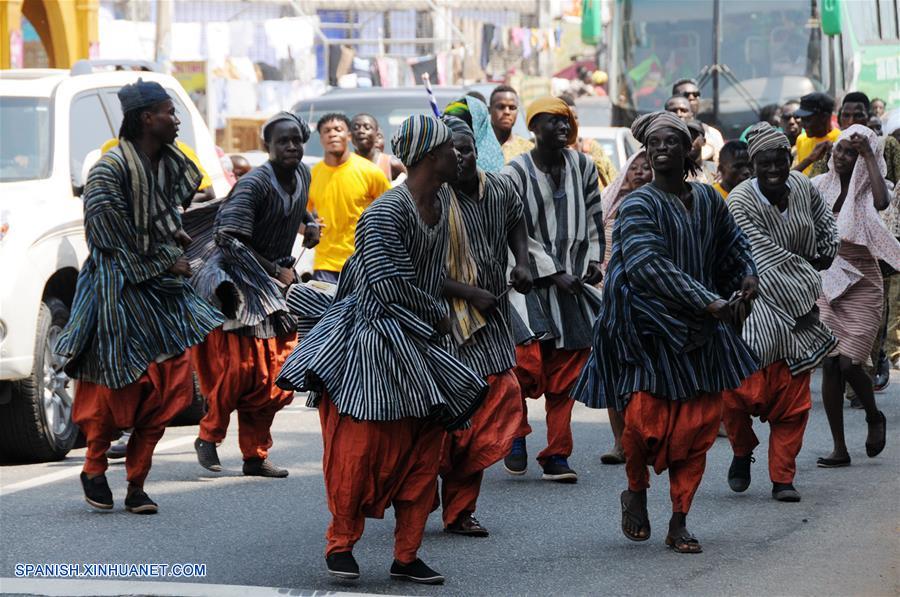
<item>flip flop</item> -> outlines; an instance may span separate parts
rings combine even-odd
[[[626,538],[636,542],[643,542],[650,538],[651,531],[648,513],[645,506],[638,515],[628,509],[626,498],[630,492],[626,490],[621,493],[620,500],[622,507],[622,531]],[[638,527],[638,530],[646,530],[646,536],[633,535],[628,532],[626,528],[626,522],[629,522]]]
[[[600,460],[602,464],[609,465],[617,465],[624,464],[625,462],[624,454],[613,449],[601,455]]]
[[[823,468],[834,468],[847,467],[851,465],[851,458],[848,456],[844,459],[821,457],[817,459],[817,466]]]
[[[667,535],[665,542],[666,546],[672,549],[677,553],[690,554],[695,554],[702,553],[702,547],[698,540],[686,529],[681,529],[681,531],[677,536]]]
[[[878,411],[878,416],[879,416],[882,429],[883,439],[877,444],[871,444],[867,442],[865,445],[867,456],[871,458],[876,456],[882,452],[885,447],[886,441],[886,417],[882,411]],[[867,418],[867,423],[869,422]]]

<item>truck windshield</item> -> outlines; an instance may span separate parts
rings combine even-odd
[[[4,97],[0,102],[0,174],[0,182],[9,182],[47,178],[50,170],[51,142],[49,100],[45,98]]]
[[[615,92],[612,96],[621,107],[642,112],[662,110],[675,81],[682,78],[697,78],[703,68],[714,64],[714,0],[694,0],[685,4],[666,0],[623,0],[617,16],[620,23],[614,66]],[[751,94],[762,104],[783,100],[779,96],[796,90],[784,88],[801,86],[796,91],[822,86],[822,44],[815,0],[743,0],[739,1],[719,1],[721,30],[718,63],[728,68],[742,84],[751,80]],[[724,95],[731,83],[721,78],[720,89]],[[712,94],[708,87],[702,91],[707,102]]]

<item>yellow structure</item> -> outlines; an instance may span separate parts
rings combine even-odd
[[[69,68],[78,60],[90,57],[92,46],[98,45],[98,16],[99,0],[0,0],[0,30],[3,36],[0,42],[0,68],[7,69],[11,67],[11,41],[15,35],[21,40],[21,19],[23,15],[32,24],[40,37],[52,68]]]

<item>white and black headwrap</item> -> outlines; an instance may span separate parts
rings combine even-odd
[[[748,146],[748,150],[751,162],[759,152],[775,149],[783,149],[790,153],[791,147],[790,142],[784,133],[777,129],[767,122],[759,122],[751,127],[746,136]]]

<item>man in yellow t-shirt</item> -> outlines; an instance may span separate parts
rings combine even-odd
[[[201,181],[193,198],[193,202],[203,202],[211,200],[215,198],[215,194],[210,176],[208,175],[195,151],[188,145],[177,139],[176,138],[175,144],[178,148],[198,169],[202,177]],[[119,138],[112,138],[105,142],[101,147],[101,155],[105,153],[119,144]]]
[[[801,97],[800,108],[794,111],[795,115],[800,117],[803,129],[796,141],[796,159],[793,169],[802,172],[809,177],[813,164],[827,154],[840,134],[840,130],[832,127],[832,117],[835,106],[834,99],[822,92],[814,92]]]
[[[390,188],[390,183],[381,168],[350,150],[350,121],[345,114],[333,113],[324,115],[317,123],[317,129],[324,152],[324,158],[311,169],[312,177],[309,192],[308,210],[315,210],[320,221],[321,237],[317,247],[313,265],[313,279],[327,282],[336,283],[345,262],[354,251],[356,224],[363,211],[377,198]]]
[[[739,184],[752,177],[752,167],[748,151],[747,143],[739,140],[733,140],[725,143],[719,153],[718,171],[719,181],[712,185],[725,200],[729,193]]]

